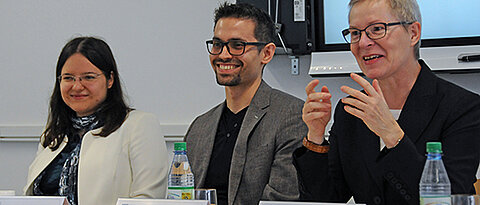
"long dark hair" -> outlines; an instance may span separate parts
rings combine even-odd
[[[124,121],[128,113],[132,109],[128,107],[124,100],[124,96],[122,90],[118,70],[111,50],[107,44],[102,40],[92,37],[79,37],[71,40],[65,45],[60,54],[56,67],[56,76],[60,76],[64,65],[68,58],[74,54],[79,53],[85,57],[94,65],[101,70],[108,80],[113,76],[113,83],[112,87],[108,89],[106,98],[97,111],[98,116],[105,123],[100,132],[94,134],[98,136],[106,137],[120,127]],[[76,116],[76,112],[66,105],[62,98],[60,88],[60,82],[57,77],[54,88],[50,101],[49,113],[46,128],[42,135],[44,138],[42,145],[51,149],[56,150],[64,139],[65,135],[72,129],[71,117]]]

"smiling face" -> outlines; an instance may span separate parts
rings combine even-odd
[[[226,86],[236,86],[244,84],[250,84],[261,79],[263,66],[271,60],[271,55],[264,51],[273,46],[273,44],[269,44],[259,51],[257,46],[251,45],[246,45],[244,54],[240,56],[233,56],[229,54],[225,46],[219,55],[210,55],[210,61],[213,69],[216,75],[217,83]],[[228,17],[219,19],[214,30],[214,39],[220,40],[224,42],[232,40],[238,40],[246,42],[259,42],[254,36],[255,22],[248,19],[244,19]]]
[[[364,32],[362,32],[360,41],[350,45],[351,51],[355,57],[362,71],[368,78],[375,79],[384,79],[392,76],[400,71],[403,65],[408,65],[412,60],[416,61],[414,54],[414,46],[417,41],[413,40],[415,33],[410,32],[411,25],[406,25],[407,29],[400,25],[387,27],[387,32],[384,38],[376,40],[369,39]],[[349,17],[350,28],[363,29],[369,25],[375,23],[390,23],[400,21],[392,12],[388,3],[384,0],[377,1],[369,0],[356,3],[352,8]]]
[[[94,113],[99,106],[107,98],[107,90],[113,86],[113,80],[112,76],[108,81],[102,71],[94,65],[85,57],[81,53],[76,53],[68,58],[63,67],[61,73],[62,75],[69,74],[75,76],[76,78],[75,82],[67,83],[61,80],[60,85],[60,89],[62,98],[66,105],[76,112],[77,116],[86,116]],[[101,74],[94,80],[88,82],[85,80],[80,81],[78,77],[86,74]]]

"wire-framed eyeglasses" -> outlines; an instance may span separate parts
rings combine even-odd
[[[77,80],[78,79],[82,84],[86,83],[87,84],[95,82],[103,73],[84,73],[83,75],[77,76],[70,74],[63,74],[57,77],[60,83],[65,84],[72,84],[76,82]]]
[[[263,42],[246,42],[239,40],[230,40],[226,42],[216,39],[212,39],[214,40],[207,40],[206,43],[208,52],[212,55],[218,55],[222,53],[223,49],[226,45],[228,53],[233,56],[240,56],[244,54],[245,52],[245,47],[248,45],[260,46],[264,46],[269,43]]]
[[[342,34],[344,38],[347,43],[352,44],[359,42],[361,37],[362,31],[365,31],[367,37],[373,40],[377,40],[382,38],[385,37],[385,36],[387,32],[387,28],[391,26],[400,25],[412,24],[414,22],[394,22],[390,23],[377,23],[371,24],[366,27],[362,30],[354,28],[349,28],[342,30]]]

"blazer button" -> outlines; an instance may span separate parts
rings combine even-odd
[[[380,197],[379,196],[375,196],[373,199],[374,203],[377,204],[381,204],[381,200],[382,201]]]
[[[411,196],[409,195],[405,195],[405,197],[404,197],[407,201],[410,200],[411,200]]]
[[[392,172],[388,172],[386,176],[387,179],[390,179],[394,177],[394,176]]]
[[[395,186],[396,189],[399,190],[402,188],[402,184],[398,183],[396,183]]]
[[[405,189],[401,189],[400,192],[401,195],[405,195],[406,194],[406,190]]]

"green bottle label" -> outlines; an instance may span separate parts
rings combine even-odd
[[[188,200],[192,200],[194,196],[194,187],[168,187],[167,195],[167,199]]]
[[[451,198],[448,196],[440,196],[436,197],[420,197],[420,205],[451,205]]]

